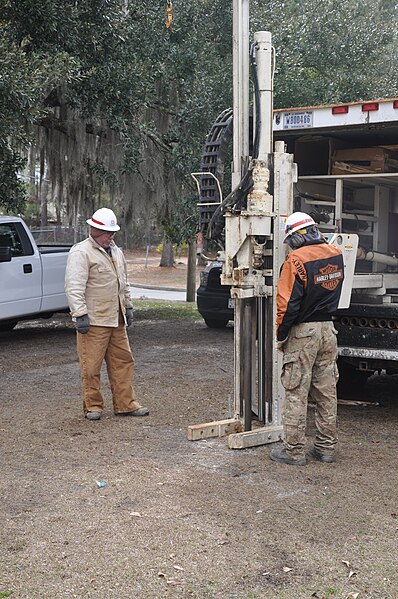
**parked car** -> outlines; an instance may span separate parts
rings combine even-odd
[[[207,326],[211,328],[222,328],[226,327],[229,321],[234,319],[234,307],[233,300],[230,293],[230,286],[221,284],[220,278],[222,270],[222,263],[218,261],[213,261],[205,267],[200,276],[200,285],[197,291],[197,305],[199,313],[201,314]]]
[[[69,308],[64,290],[64,279],[67,257],[70,246],[38,246],[29,229],[20,217],[0,216],[0,280],[2,284],[0,291],[0,331],[7,331],[13,329],[18,321],[39,318],[48,318],[57,312],[68,312]]]

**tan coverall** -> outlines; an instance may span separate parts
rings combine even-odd
[[[111,257],[91,236],[72,247],[68,257],[65,280],[65,289],[73,320],[88,313],[91,329],[85,334],[77,333],[77,350],[80,362],[83,391],[83,412],[103,412],[104,400],[100,387],[100,373],[102,364],[105,359],[113,400],[113,408],[115,413],[131,412],[141,407],[135,396],[133,385],[134,375],[134,363],[126,331],[126,308],[132,307],[127,280],[126,262],[122,252],[112,240],[110,245]]]

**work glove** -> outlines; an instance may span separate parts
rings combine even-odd
[[[86,334],[89,331],[90,325],[88,314],[85,314],[85,315],[77,317],[76,320],[76,328],[78,332],[82,334]]]
[[[127,327],[128,327],[132,324],[134,316],[133,315],[133,308],[131,307],[126,309],[126,315]]]

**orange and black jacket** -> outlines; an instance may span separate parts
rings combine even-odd
[[[341,250],[320,240],[310,245],[305,245],[289,253],[283,264],[278,282],[277,303],[277,340],[282,341],[286,339],[292,326],[304,322],[328,321],[337,310],[342,288],[342,284],[344,277],[344,266]]]

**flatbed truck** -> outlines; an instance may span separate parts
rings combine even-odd
[[[339,369],[343,379],[349,380],[351,385],[365,380],[376,371],[384,370],[389,374],[398,372],[398,98],[371,101],[273,110],[273,142],[283,141],[287,152],[292,154],[298,170],[298,180],[294,187],[294,210],[310,213],[319,224],[319,228],[326,236],[338,233],[355,233],[360,237],[350,307],[338,312],[335,321],[339,334]],[[221,185],[232,136],[232,110],[227,109],[218,117],[206,140],[202,157],[201,171],[214,174]],[[231,307],[223,304],[229,301],[229,295],[219,293],[215,286],[213,273],[205,273],[214,290],[202,284],[198,291],[202,312],[212,305],[211,297],[218,292],[214,313],[206,312],[206,322],[226,324],[233,313]],[[200,182],[200,198],[199,205],[201,225],[205,235],[220,196],[213,177],[202,175]],[[214,269],[221,273],[221,265],[215,261]],[[215,233],[222,239],[222,224]]]

